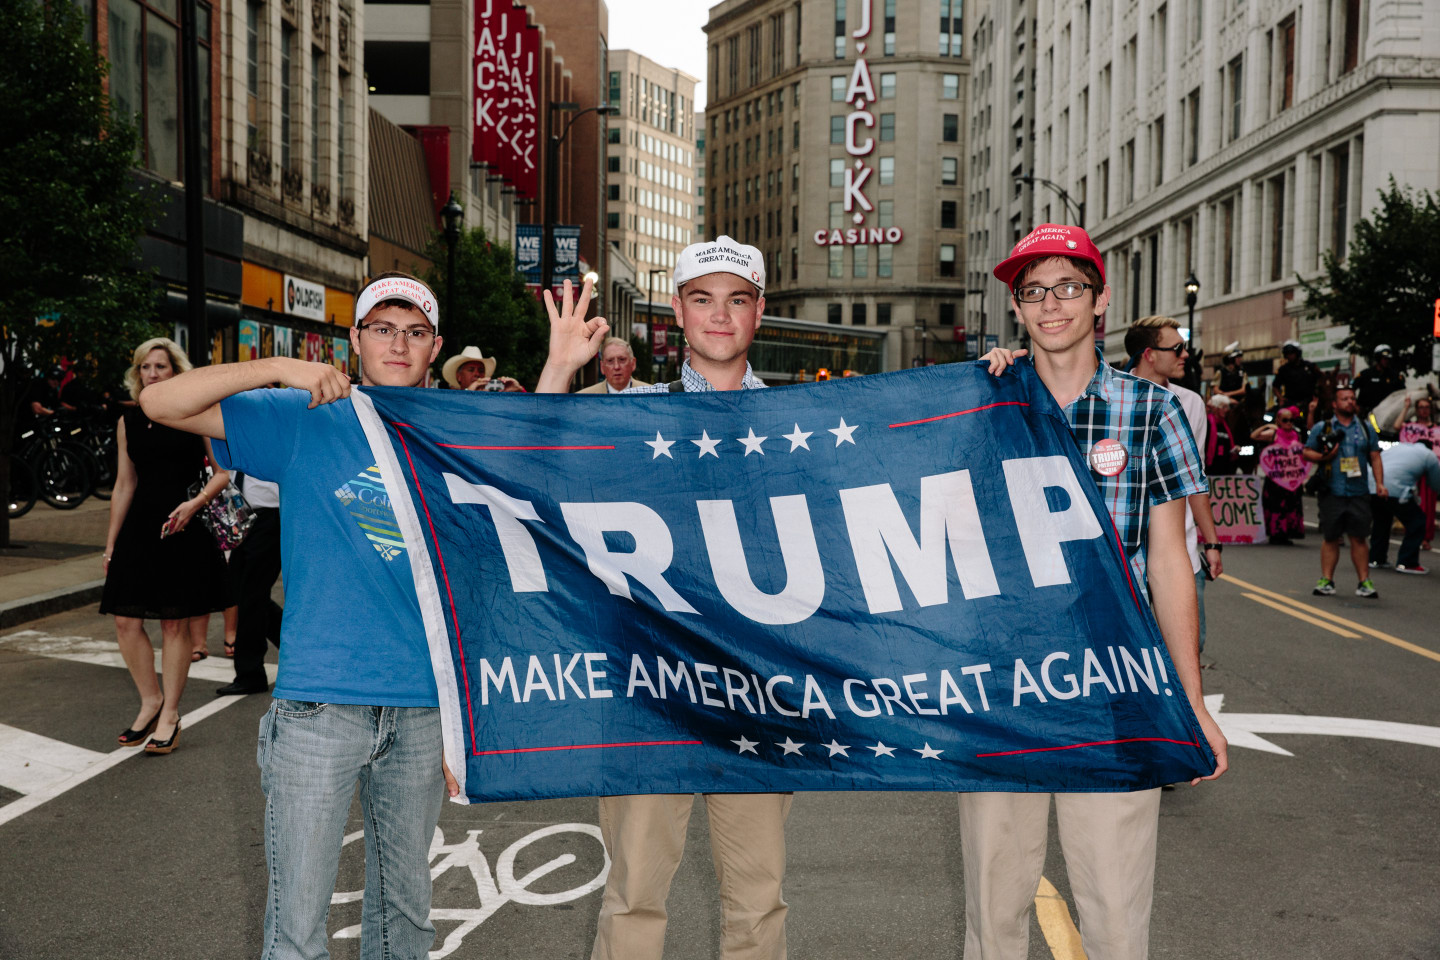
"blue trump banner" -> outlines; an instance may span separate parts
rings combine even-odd
[[[367,388],[353,395],[408,547],[438,683],[449,763],[471,800],[694,791],[891,790],[1121,791],[1148,788],[1211,773],[1215,766],[1134,574],[1062,413],[1027,364],[996,379],[976,364],[950,366],[760,391],[570,397]]]

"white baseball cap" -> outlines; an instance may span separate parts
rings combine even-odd
[[[356,299],[355,308],[355,324],[359,325],[363,319],[377,304],[387,300],[398,299],[414,304],[438,332],[438,300],[432,290],[423,282],[407,275],[385,275],[373,280],[363,287]]]
[[[754,284],[763,295],[765,285],[766,274],[763,256],[757,247],[738,243],[728,236],[722,235],[713,240],[694,243],[686,247],[677,258],[673,279],[676,288],[693,279],[710,274],[724,272],[738,276]]]

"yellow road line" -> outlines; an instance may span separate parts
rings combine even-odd
[[[1080,934],[1071,917],[1067,903],[1049,880],[1042,876],[1035,898],[1036,917],[1055,960],[1086,960],[1086,955],[1082,946]]]
[[[1414,644],[1394,636],[1328,612],[1314,606],[1239,579],[1227,573],[1221,575],[1221,579],[1251,591],[1300,609],[1314,616],[1340,624],[1355,631],[1436,661],[1440,663],[1440,652]]]
[[[1243,596],[1300,620],[1304,621],[1345,638],[1358,639],[1360,635],[1340,627],[1334,626],[1318,618],[1310,616],[1284,604],[1266,598],[1251,592],[1244,592]]]

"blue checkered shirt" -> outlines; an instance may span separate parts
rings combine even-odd
[[[1087,458],[1092,447],[1103,438],[1117,439],[1128,453],[1128,463],[1118,475],[1108,477],[1091,470],[1139,585],[1145,585],[1148,518],[1150,507],[1210,490],[1202,461],[1179,400],[1169,391],[1155,383],[1109,367],[1101,354],[1098,369],[1082,393],[1063,409],[1083,457]]]
[[[716,389],[707,379],[692,368],[687,359],[681,366],[681,379],[685,392],[712,392]],[[766,384],[754,375],[748,361],[740,389],[753,389],[766,388]],[[658,383],[650,385],[632,387],[627,393],[669,393],[669,383]]]

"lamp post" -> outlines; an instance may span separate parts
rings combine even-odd
[[[542,266],[541,287],[543,291],[553,288],[555,262],[553,244],[558,201],[559,150],[574,123],[583,115],[593,112],[600,116],[618,113],[618,108],[602,104],[579,111],[577,103],[566,101],[553,101],[548,103],[546,118],[546,167],[545,200],[542,241]],[[558,137],[554,135],[555,111],[577,111],[568,121]]]
[[[1197,301],[1200,284],[1193,271],[1189,273],[1184,286],[1188,311],[1189,352],[1193,366],[1195,383],[1191,384],[1191,389],[1198,389],[1201,373],[1201,361],[1203,354],[1198,333],[1195,324],[1195,308]]]
[[[1083,205],[1073,201],[1063,187],[1048,179],[1029,174],[1025,175],[1016,175],[1013,179],[1030,185],[1039,184],[1045,186],[1056,193],[1065,206],[1067,213],[1073,212],[1075,217],[1075,225],[1083,228],[1084,211]]]
[[[463,208],[457,201],[452,190],[446,203],[440,212],[444,223],[444,234],[447,247],[446,296],[445,312],[452,322],[455,301],[454,290],[454,283],[456,251],[460,233],[460,225],[464,212]]]
[[[205,271],[204,196],[200,135],[198,17],[197,0],[181,0],[182,51],[182,120],[184,195],[184,219],[186,231],[187,323],[189,334],[189,357],[195,366],[210,363],[212,353],[208,323]]]

